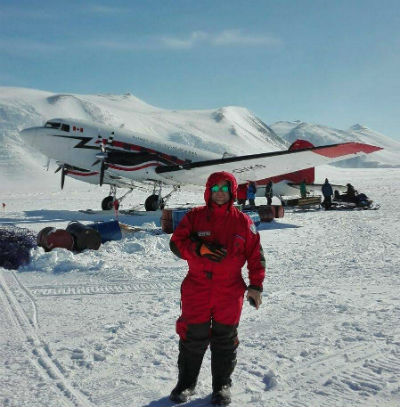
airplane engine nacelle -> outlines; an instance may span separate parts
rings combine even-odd
[[[137,165],[128,165],[112,164],[108,164],[107,172],[115,175],[133,179],[141,181],[142,180],[158,180],[162,181],[164,179],[155,172],[155,168],[161,164],[157,160]]]

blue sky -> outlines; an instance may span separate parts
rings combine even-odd
[[[0,0],[0,85],[35,88],[54,92],[89,93],[131,93],[149,103],[163,108],[180,109],[207,109],[230,105],[245,106],[268,124],[281,120],[299,120],[345,129],[356,123],[363,124],[388,136],[400,140],[400,2],[396,0],[263,0],[212,0],[146,0],[88,2],[74,1],[44,1]]]

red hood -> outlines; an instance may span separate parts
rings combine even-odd
[[[207,205],[209,205],[211,194],[210,188],[214,185],[222,181],[226,181],[230,184],[231,196],[229,203],[230,208],[237,197],[237,182],[233,174],[223,171],[221,172],[217,172],[210,175],[207,181],[206,185],[206,189],[204,193],[204,198]]]

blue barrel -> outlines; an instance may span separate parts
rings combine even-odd
[[[100,233],[102,243],[104,243],[108,241],[117,240],[121,240],[122,238],[122,233],[118,221],[114,220],[115,221],[102,222],[86,225],[89,227],[98,231],[99,235]]]
[[[172,221],[173,231],[174,231],[187,212],[189,212],[191,208],[185,208],[183,209],[174,209],[172,212]]]
[[[258,212],[254,211],[250,211],[244,210],[243,213],[250,217],[250,218],[257,227],[260,224],[261,220],[259,215]]]

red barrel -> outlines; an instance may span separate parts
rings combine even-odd
[[[172,233],[173,233],[173,225],[172,214],[173,210],[171,209],[163,209],[161,219],[161,227],[164,232],[169,234]]]
[[[281,205],[272,205],[274,209],[275,213],[275,218],[283,218],[284,216],[284,207]]]
[[[37,242],[38,246],[43,247],[46,252],[50,251],[55,248],[64,248],[68,250],[73,250],[74,242],[73,238],[70,233],[66,231],[61,229],[57,229],[53,227],[46,227],[40,231],[37,237]]]
[[[256,209],[260,217],[261,222],[268,222],[272,221],[275,217],[275,210],[272,206],[268,205],[259,205],[261,206],[257,206]]]

